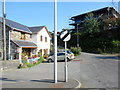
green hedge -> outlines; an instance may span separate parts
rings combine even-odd
[[[100,39],[90,40],[86,42],[83,42],[82,46],[82,50],[86,52],[95,53],[112,53],[110,54],[115,53],[120,53],[120,41],[116,40],[105,40],[98,38]]]
[[[74,56],[80,55],[81,49],[80,47],[71,47],[70,50],[76,55]]]

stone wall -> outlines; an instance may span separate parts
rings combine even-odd
[[[3,38],[4,40],[3,35],[2,23],[0,23],[0,52],[2,52],[2,54],[0,53],[2,56],[0,59],[2,60],[3,58]],[[6,56],[7,58],[5,59],[8,59],[8,55],[9,45],[9,31],[7,31],[11,29],[10,28],[6,26]]]
[[[24,40],[22,39],[22,35],[23,33],[18,31],[13,30],[12,32],[11,30],[11,39],[14,40]],[[25,36],[25,40],[27,40],[31,41],[30,34],[24,33]]]
[[[30,35],[31,34],[25,34],[25,39],[27,40],[31,40]]]
[[[6,26],[6,54],[7,52],[6,57],[8,61],[9,57],[9,37],[10,39],[9,34],[9,30],[10,30],[12,29]]]
[[[15,31],[11,31],[11,39],[18,40],[20,40],[21,36],[21,32]]]
[[[12,41],[11,43],[11,47],[10,51],[11,55],[10,54],[11,59],[19,59],[19,53],[17,52],[17,48],[18,48]]]
[[[3,58],[3,36],[2,27],[2,23],[0,23],[0,60],[4,59]]]
[[[30,34],[24,33],[19,31],[15,31],[15,30],[10,31],[10,37],[9,36],[9,30],[10,30],[12,29],[6,26],[6,56],[7,58],[5,59],[9,59],[9,38],[11,37],[11,40],[21,40],[21,37],[23,33],[25,36],[25,40],[31,41]],[[2,23],[0,23],[0,60],[4,59],[3,58],[3,36]],[[11,46],[12,50],[11,48],[11,55],[17,58],[18,58],[18,53],[14,52],[18,49],[17,48],[16,46],[12,44],[14,46]]]

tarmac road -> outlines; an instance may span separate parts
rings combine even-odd
[[[74,61],[71,65],[69,69],[70,70],[69,72],[71,75],[71,77],[75,76],[82,84],[83,85],[82,88],[114,88],[114,89],[118,88],[118,64],[120,57],[116,56],[112,55],[114,56],[108,55],[92,54],[86,53],[82,53],[82,55],[76,57],[76,61]],[[74,70],[74,74],[73,72]],[[73,67],[75,68],[72,68]]]
[[[81,82],[82,84],[82,88],[112,88],[117,89],[118,87],[118,67],[119,57],[115,56],[110,56],[96,54],[82,53],[81,55],[76,57],[76,59],[69,62],[68,63],[68,76],[70,79],[72,78],[77,80]],[[53,62],[51,63],[43,63],[38,65],[31,68],[22,69],[18,70],[19,69],[14,70],[2,71],[2,77],[0,77],[0,80],[4,82],[2,82],[3,87],[7,87],[8,86],[12,83],[16,83],[17,81],[22,82],[29,82],[37,80],[43,80],[43,81],[48,79],[53,80],[54,78],[54,64]],[[58,62],[58,80],[63,80],[64,82],[64,62]]]

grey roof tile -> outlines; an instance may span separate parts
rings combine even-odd
[[[27,26],[21,24],[8,19],[6,19],[6,25],[10,27],[19,31],[27,32],[28,33],[32,33]],[[3,22],[2,17],[0,17],[0,22]]]
[[[37,33],[44,27],[46,26],[37,26],[35,27],[30,27],[28,28],[32,31],[30,32]]]
[[[10,40],[12,41],[17,45],[21,47],[36,47],[38,46],[34,43],[29,41],[19,40]]]

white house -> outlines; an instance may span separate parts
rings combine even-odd
[[[37,49],[33,51],[33,54],[38,54],[39,51],[43,56],[45,54],[46,55],[50,53],[50,40],[51,36],[49,32],[48,31],[48,30],[46,26],[37,26],[35,27],[29,27],[30,31],[31,29],[32,35],[32,42],[33,42],[37,45]]]

